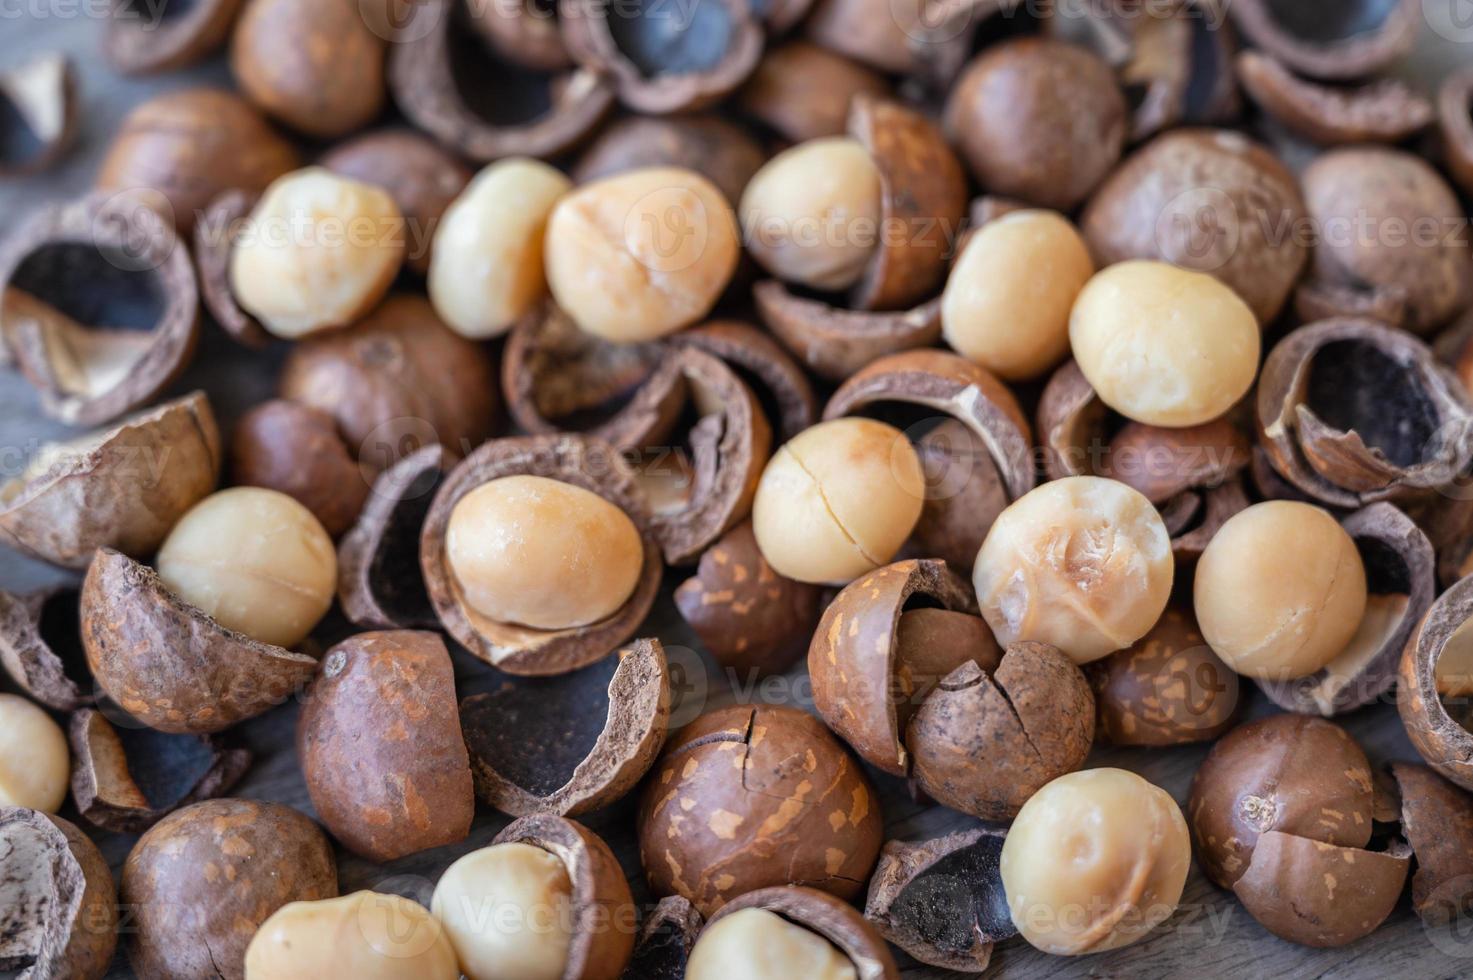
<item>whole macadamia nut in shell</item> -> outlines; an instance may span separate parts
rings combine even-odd
[[[66,798],[68,789],[70,751],[65,733],[42,708],[17,695],[0,693],[0,806],[19,806],[47,813],[56,813]]]
[[[361,891],[343,897],[289,903],[278,910],[260,926],[246,951],[245,968],[249,980],[315,980],[330,976],[352,977],[356,980],[458,980],[461,975],[454,951],[442,926],[422,905],[398,895]]]

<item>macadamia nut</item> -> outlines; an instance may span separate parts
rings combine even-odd
[[[492,845],[464,856],[449,867],[436,887],[431,904],[432,913],[445,926],[467,980],[558,980],[563,976],[572,940],[572,886],[566,867],[557,856],[535,845],[514,842]]]
[[[0,694],[0,806],[17,806],[55,814],[66,799],[69,784],[70,756],[66,735],[43,709],[22,697],[10,694]]]
[[[1079,367],[1105,404],[1134,421],[1167,427],[1184,427],[1208,422],[1226,412],[1250,390],[1258,369],[1261,334],[1252,310],[1232,290],[1213,277],[1157,262],[1133,261],[1112,266],[1098,273],[1082,290],[1070,316],[1069,337]]]
[[[984,225],[969,241],[952,270],[943,295],[941,315],[944,337],[949,345],[967,358],[1009,380],[1033,379],[1059,363],[1069,352],[1069,318],[1077,297],[1094,272],[1093,262],[1081,235],[1067,219],[1052,211],[1031,210],[1012,213]]]
[[[382,299],[402,266],[405,250],[404,222],[400,210],[386,191],[318,168],[306,168],[280,178],[269,186],[234,244],[230,259],[230,286],[238,303],[274,335],[292,340],[322,330],[349,325],[368,312]]]
[[[1194,588],[1195,606],[1200,628],[1209,645],[1235,672],[1258,679],[1289,680],[1314,673],[1335,659],[1347,646],[1358,629],[1367,606],[1367,582],[1363,561],[1350,535],[1324,509],[1294,501],[1268,501],[1247,508],[1226,522],[1213,538],[1198,562]]]
[[[1179,807],[1168,793],[1131,772],[1109,767],[1070,773],[1047,784],[1025,804],[1008,832],[1000,858],[1000,870],[1014,924],[1031,945],[1053,955],[1078,955],[1116,949],[1138,941],[1175,911],[1192,861],[1189,830]]]
[[[925,497],[924,478],[917,453],[904,434],[890,425],[863,418],[840,418],[811,427],[780,448],[764,471],[757,489],[753,511],[754,529],[761,554],[780,575],[807,583],[844,584],[892,560],[919,521]]]
[[[588,490],[546,477],[510,476],[490,481],[462,497],[451,512],[446,532],[448,562],[468,606],[489,619],[541,629],[563,629],[596,623],[618,611],[635,591],[643,566],[643,541],[631,518],[611,502]]]
[[[583,330],[613,342],[636,342],[656,339],[691,325],[708,314],[735,272],[741,249],[737,221],[725,196],[708,180],[695,172],[676,168],[651,168],[627,172],[590,183],[561,198],[546,227],[545,256],[547,279],[555,300]]]
[[[981,609],[1002,648],[1020,641],[1039,641],[1058,647],[1080,665],[1134,644],[1154,626],[1167,605],[1172,586],[1174,566],[1169,534],[1157,510],[1138,492],[1116,481],[1095,477],[1074,477],[1043,484],[1006,508],[993,525],[976,560],[973,579]]]
[[[341,898],[291,903],[279,909],[259,927],[246,952],[245,971],[250,980],[318,980],[329,976],[351,977],[355,980],[457,980],[461,976],[455,953],[441,923],[418,903],[396,895],[362,891]]]
[[[162,582],[175,595],[206,613],[223,626],[263,642],[291,648],[307,636],[331,607],[337,583],[336,553],[333,542],[316,518],[302,504],[280,492],[254,487],[236,487],[208,496],[182,517],[160,549],[155,563]]]
[[[825,938],[766,909],[748,908],[733,913],[714,923],[701,934],[692,951],[686,967],[685,980],[725,980],[736,976],[746,980],[786,980],[795,976],[808,980],[855,980],[858,974],[852,961]]]
[[[500,161],[484,169],[448,208],[435,235],[427,286],[437,314],[457,332],[474,340],[503,334],[548,292],[542,253],[546,228],[554,204],[574,186],[562,173],[537,160],[514,158]]]
[[[865,147],[852,138],[825,138],[803,143],[775,156],[752,178],[742,197],[740,211],[744,240],[752,256],[770,273],[786,281],[828,291],[844,290],[859,281],[876,247],[881,213],[881,182],[879,172]]]

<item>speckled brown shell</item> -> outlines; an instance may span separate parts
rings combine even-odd
[[[1365,847],[1372,835],[1373,779],[1364,752],[1342,728],[1324,720],[1296,714],[1279,714],[1241,725],[1220,739],[1197,772],[1186,809],[1199,865],[1210,880],[1229,890],[1246,873],[1261,835],[1274,830],[1308,840],[1352,848]]]
[[[745,909],[761,909],[775,914],[825,938],[847,956],[854,968],[857,980],[899,980],[899,970],[884,940],[870,923],[851,906],[828,893],[809,887],[779,886],[756,890],[737,897],[710,918],[707,927],[719,922],[723,917]]]
[[[351,454],[338,433],[333,417],[317,408],[279,399],[260,403],[239,419],[230,439],[230,471],[233,485],[263,487],[289,495],[312,512],[329,536],[337,538],[355,523],[370,493],[370,481]]]
[[[243,0],[197,0],[184,6],[179,14],[155,20],[125,0],[109,0],[110,13],[103,48],[111,64],[123,73],[137,75],[176,71],[204,60],[225,44]]]
[[[78,811],[92,825],[115,832],[140,833],[174,810],[228,793],[252,763],[252,754],[244,748],[229,748],[212,736],[171,735],[139,726],[116,728],[102,711],[84,708],[73,713],[67,728],[72,756],[71,789]],[[141,776],[136,780],[131,769],[133,763],[138,761]]]
[[[1320,79],[1349,79],[1377,74],[1411,49],[1422,21],[1420,4],[1412,0],[1237,0],[1227,5],[1235,23],[1248,40],[1299,73]],[[1292,22],[1281,19],[1292,14]]]
[[[1419,916],[1430,925],[1442,925],[1467,912],[1473,905],[1473,796],[1443,779],[1427,767],[1397,762],[1389,767],[1400,797],[1399,816],[1402,834],[1407,838],[1416,859],[1416,869],[1412,881],[1412,903]]]
[[[494,839],[495,844],[517,842],[535,845],[549,851],[563,862],[572,884],[572,939],[561,980],[616,980],[630,960],[638,928],[637,911],[627,882],[614,854],[600,837],[577,822],[548,813],[522,817],[505,827]]]
[[[647,781],[640,804],[638,823],[641,858],[651,889],[658,895],[682,894],[707,917],[740,894],[774,885],[803,883],[848,900],[860,894],[880,850],[884,826],[878,798],[860,766],[818,720],[795,707],[759,705],[726,707],[703,715],[676,736]]]
[[[309,691],[298,722],[297,749],[305,782],[316,812],[334,838],[355,853],[381,864],[432,847],[457,843],[468,835],[475,808],[469,759],[460,726],[452,664],[442,638],[430,632],[388,631],[359,634],[333,647],[323,659],[320,672]]]
[[[16,971],[17,980],[46,980],[54,977],[69,980],[100,980],[108,972],[118,939],[117,890],[107,863],[93,842],[67,820],[21,807],[0,807],[0,849],[8,855],[4,875],[10,901],[0,912],[0,970]],[[23,865],[18,856],[26,855],[32,863]]]
[[[331,846],[316,824],[294,809],[275,803],[229,799],[201,802],[165,817],[138,841],[122,869],[121,900],[133,913],[127,951],[135,973],[159,980],[195,980],[207,976],[230,980],[244,980],[244,952],[260,925],[279,908],[293,901],[314,901],[338,896],[337,875]]]
[[[70,57],[60,52],[42,52],[0,73],[0,102],[8,105],[7,119],[0,123],[0,139],[8,148],[0,151],[0,177],[10,177],[44,172],[60,161],[75,142],[79,112],[76,72]]]
[[[725,361],[753,390],[767,413],[769,421],[782,441],[787,441],[815,423],[818,413],[817,399],[811,383],[796,362],[769,334],[746,322],[733,320],[713,320],[683,331],[670,338],[669,343],[679,346],[692,346]]]
[[[720,115],[704,114],[663,117],[627,116],[604,128],[579,159],[571,177],[580,185],[635,169],[662,166],[671,166],[700,172],[715,184],[733,205],[737,205],[748,182],[767,160],[764,148],[748,130]]]
[[[1465,192],[1473,195],[1473,108],[1473,65],[1450,74],[1443,82],[1438,95],[1437,109],[1446,167]]]
[[[59,584],[23,594],[0,592],[0,664],[18,687],[35,700],[56,711],[71,711],[94,702],[95,696],[86,674],[85,657],[81,648],[78,608],[79,592],[75,585]]]
[[[192,357],[197,339],[199,312],[198,286],[188,249],[167,219],[131,196],[96,192],[84,198],[42,207],[17,226],[0,246],[0,296],[13,289],[34,301],[19,306],[15,298],[6,298],[7,313],[0,337],[29,383],[39,391],[44,412],[72,426],[98,426],[152,400],[176,378]],[[107,318],[109,291],[137,287],[132,278],[145,281],[158,302],[157,319],[145,326],[148,346],[122,379],[99,391],[66,383],[52,336],[54,330],[104,331],[116,323],[83,323],[67,312]]]
[[[514,817],[540,813],[574,816],[606,806],[625,796],[650,769],[663,746],[668,727],[671,692],[668,666],[662,645],[656,639],[642,639],[617,654],[611,677],[605,661],[555,679],[522,684],[506,679],[489,692],[462,699],[459,711],[478,796],[497,809]]]
[[[1473,576],[1452,585],[1433,604],[1408,641],[1399,666],[1398,679],[1398,708],[1409,738],[1416,749],[1435,771],[1465,789],[1473,790],[1473,734],[1451,715],[1438,693],[1437,663],[1453,635],[1473,617]]]
[[[261,195],[255,191],[232,189],[224,192],[208,204],[194,228],[195,259],[201,297],[205,309],[226,334],[247,348],[262,349],[272,342],[273,336],[235,301],[229,273],[231,256],[236,240],[248,221]]]
[[[792,40],[768,51],[737,98],[744,111],[794,143],[820,138],[845,135],[852,98],[860,94],[883,100],[891,95],[891,87],[885,76],[855,61],[803,40]]]
[[[1296,133],[1322,146],[1355,143],[1400,143],[1429,126],[1435,116],[1431,102],[1400,80],[1386,79],[1350,89],[1319,84],[1298,78],[1279,62],[1254,50],[1239,54],[1235,68],[1246,92],[1264,111]]]
[[[143,723],[166,733],[212,734],[266,711],[305,686],[316,670],[317,660],[227,630],[196,608],[171,594],[152,570],[108,548],[98,552],[83,583],[81,601],[82,639],[90,668],[99,686],[123,709]]]
[[[941,304],[938,297],[907,311],[877,312],[844,309],[821,300],[795,294],[778,280],[765,280],[753,286],[753,297],[759,314],[764,323],[809,370],[830,381],[839,382],[881,357],[901,351],[932,346],[941,338]]]
[[[604,658],[631,637],[654,603],[664,568],[659,544],[653,533],[645,499],[632,470],[612,445],[589,437],[564,435],[501,439],[487,443],[456,467],[439,487],[422,529],[420,559],[429,598],[444,628],[473,655],[510,674],[544,676],[566,673]],[[634,592],[622,608],[601,622],[582,627],[550,631],[493,622],[468,611],[460,599],[458,586],[446,560],[445,535],[451,512],[464,495],[491,480],[512,475],[534,475],[559,480],[598,494],[629,515],[645,543],[644,566]]]
[[[632,958],[621,980],[683,980],[689,954],[704,923],[700,915],[688,901],[679,896],[670,896],[660,900],[648,914],[642,923]]]

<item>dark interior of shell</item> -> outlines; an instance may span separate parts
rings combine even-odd
[[[1373,345],[1352,339],[1328,343],[1315,354],[1306,384],[1305,405],[1328,425],[1341,431],[1358,433],[1368,447],[1380,451],[1391,463],[1404,469],[1422,461],[1438,427],[1438,416],[1415,372]]]
[[[114,710],[109,712],[127,761],[129,775],[151,809],[168,809],[176,805],[194,790],[216,762],[216,750],[208,741],[194,736],[162,733],[129,721],[121,712]]]
[[[448,38],[448,56],[451,78],[456,92],[470,114],[494,126],[514,126],[529,123],[548,115],[556,101],[554,88],[558,75],[520,67],[491,53],[487,43],[469,22],[471,5],[457,2]]]
[[[1409,570],[1403,555],[1380,538],[1360,537],[1355,542],[1365,568],[1368,592],[1374,595],[1406,595],[1413,589]]]
[[[182,21],[195,12],[205,0],[172,0],[165,4],[158,4],[149,0],[115,0],[114,20],[125,23],[142,21],[151,25],[154,29]]]
[[[389,514],[379,545],[370,563],[369,578],[374,596],[382,608],[397,623],[434,623],[437,619],[422,576],[419,559],[420,535],[443,473],[437,466],[418,475]]]
[[[634,0],[608,16],[609,31],[618,49],[645,77],[654,78],[664,75],[695,74],[712,70],[720,64],[731,44],[734,28],[732,9],[724,0],[698,0],[679,15],[662,0]]]
[[[1338,42],[1374,33],[1380,29],[1400,4],[1398,0],[1268,0],[1266,5],[1271,16],[1284,30],[1304,40],[1326,43]]]
[[[997,941],[1016,934],[1000,876],[999,863],[1004,839],[1001,835],[985,834],[972,844],[948,854],[913,878],[892,903],[888,914],[893,921],[908,928],[937,950],[956,955],[968,954],[981,937],[985,941]]]
[[[684,977],[689,952],[688,937],[676,922],[665,921],[641,940],[623,976],[637,980],[680,980]]]
[[[82,241],[57,241],[43,244],[26,256],[16,269],[8,285],[48,304],[82,325],[143,330],[155,328],[163,315],[165,299],[157,279],[137,257],[114,245],[100,245]]]
[[[11,97],[0,89],[0,165],[17,166],[36,159],[45,149],[44,143]]]
[[[79,608],[80,590],[67,588],[51,594],[42,605],[38,627],[38,632],[42,640],[57,658],[64,676],[73,682],[84,697],[93,694],[93,683],[79,632],[80,613]]]

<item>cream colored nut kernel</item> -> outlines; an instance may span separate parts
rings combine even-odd
[[[586,184],[561,199],[550,216],[545,241],[545,267],[553,298],[583,330],[613,342],[641,342],[668,335],[705,317],[725,289],[736,269],[741,247],[736,219],[725,196],[706,178],[692,171],[675,168],[650,168],[628,172]]]
[[[860,280],[878,243],[882,187],[879,173],[868,151],[852,138],[827,138],[808,141],[778,154],[752,177],[739,204],[744,240],[751,255],[771,274],[787,281],[831,292],[848,288]]]
[[[842,418],[815,425],[781,447],[764,470],[755,495],[753,513],[755,538],[765,559],[780,575],[807,583],[844,584],[892,560],[918,523],[925,497],[924,478],[916,451],[904,434],[890,425],[863,418]]]
[[[439,316],[453,329],[467,338],[480,339],[501,335],[548,293],[542,252],[548,221],[556,202],[574,186],[561,172],[539,161],[522,158],[502,160],[482,170],[446,211],[435,235],[428,278],[429,296]]]
[[[65,800],[69,785],[69,750],[66,735],[44,710],[20,696],[0,693],[0,806],[17,806],[55,814]]]
[[[442,924],[418,903],[396,895],[362,891],[339,898],[289,903],[276,911],[259,928],[246,951],[245,968],[247,980],[320,980],[327,977],[350,977],[356,980],[458,980],[460,973],[455,954]]]
[[[982,611],[1003,649],[1018,641],[1039,641],[1056,646],[1082,665],[1134,644],[1156,624],[1167,604],[1172,586],[1174,564],[1169,535],[1158,512],[1141,493],[1117,481],[1094,477],[1073,477],[1044,484],[1013,503],[996,519],[977,557],[973,579]]]
[[[1115,949],[1137,942],[1176,910],[1191,863],[1189,831],[1179,807],[1169,794],[1135,774],[1121,769],[1105,768],[1074,772],[1048,783],[1024,804],[1007,835],[1000,857],[1000,871],[1014,924],[1031,945],[1053,955],[1078,955]]]
[[[432,913],[445,926],[467,980],[559,980],[564,974],[572,940],[572,885],[565,866],[557,856],[537,846],[523,843],[502,843],[475,851],[452,863],[436,887],[431,904]]]
[[[787,980],[792,977],[807,980],[855,980],[858,974],[853,962],[827,939],[768,910],[748,907],[724,917],[703,931],[690,954],[685,975],[686,980],[727,980],[738,977],[748,980]]]
[[[1080,234],[1066,218],[1053,211],[1031,210],[1011,213],[986,224],[971,238],[952,269],[944,291],[941,311],[944,339],[963,356],[1011,381],[1036,378],[1063,360],[1069,351],[1069,316],[1078,295],[1094,273],[1094,264]]]
[[[1259,365],[1260,331],[1252,310],[1229,288],[1211,276],[1157,262],[1135,261],[1112,266],[1098,273],[1083,289],[1072,311],[1068,336],[1079,367],[1105,404],[1134,421],[1166,427],[1187,427],[1213,420],[1228,411],[1251,388]]]
[[[495,621],[551,630],[582,626],[601,621],[620,609],[635,591],[643,568],[644,544],[631,518],[611,502],[588,490],[548,478],[533,476],[508,476],[488,482],[466,494],[453,509],[446,530],[447,561],[466,604],[477,613]]]
[[[1363,562],[1352,538],[1324,509],[1294,501],[1271,501],[1248,507],[1223,524],[1199,560],[1194,583],[1194,604],[1202,634],[1214,651],[1237,673],[1260,679],[1287,680],[1312,674],[1329,664],[1346,648],[1358,630],[1367,606],[1367,583]]]
[[[233,246],[229,269],[231,289],[237,302],[271,333],[289,339],[350,324],[369,312],[384,297],[403,263],[406,246],[403,216],[391,197],[382,189],[339,176],[321,168],[307,168],[282,177],[268,187]]]
[[[175,595],[203,611],[221,625],[266,643],[290,648],[305,638],[331,607],[337,583],[336,553],[332,540],[312,513],[295,499],[276,491],[249,486],[224,490],[207,497],[183,516],[160,548],[156,561],[161,581]]]

